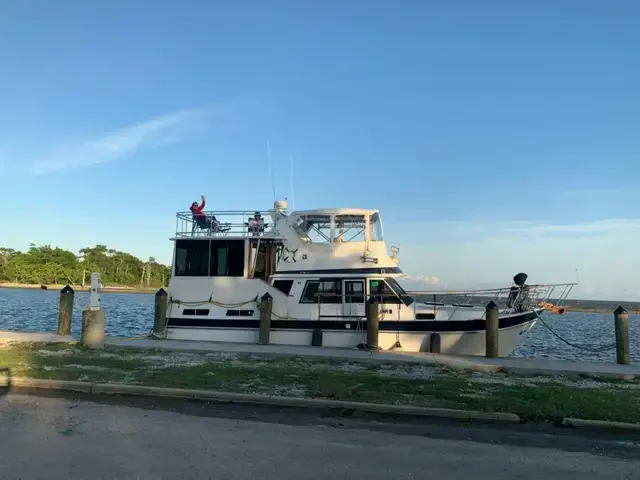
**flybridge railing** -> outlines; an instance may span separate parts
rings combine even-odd
[[[196,216],[190,212],[177,212],[176,217],[176,237],[182,238],[193,237],[224,236],[271,237],[279,235],[273,221],[269,211],[249,210],[245,211],[204,211]],[[260,216],[256,222],[256,214]]]
[[[454,306],[453,314],[460,307],[467,307],[471,306],[482,307],[491,301],[495,302],[502,314],[511,314],[531,310],[535,308],[542,308],[552,298],[554,302],[554,306],[561,307],[577,283],[566,283],[562,284],[548,284],[526,285],[522,287],[509,287],[494,289],[484,289],[464,291],[419,291],[407,292],[415,301],[431,306],[436,310],[445,304]]]

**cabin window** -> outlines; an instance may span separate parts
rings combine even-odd
[[[253,316],[254,312],[254,310],[227,310],[226,312],[226,316]]]
[[[293,280],[274,280],[273,284],[273,288],[274,287],[279,290],[286,295],[290,295],[289,294],[292,288],[293,282]]]
[[[335,215],[335,225],[334,242],[361,242],[365,241],[365,215]]]
[[[331,215],[322,215],[314,214],[312,215],[302,215],[297,218],[294,223],[294,228],[302,240],[308,243],[316,243],[323,244],[330,243],[331,239]]]
[[[365,303],[364,281],[362,280],[345,280],[345,299],[347,303]]]
[[[184,309],[183,311],[183,315],[206,316],[209,315],[210,310],[208,309]]]
[[[188,276],[205,277],[209,275],[209,240],[176,240],[175,267],[175,276]]]
[[[342,304],[342,280],[315,280],[313,281],[308,281],[305,287],[300,303],[314,303],[337,304]]]
[[[370,280],[370,294],[375,298],[378,303],[389,304],[396,304],[400,303],[400,300],[396,294],[387,284],[384,280]]]
[[[227,276],[240,277],[244,276],[245,246],[244,240],[212,240],[210,250],[210,276]]]

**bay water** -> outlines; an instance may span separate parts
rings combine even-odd
[[[557,335],[553,334],[543,323],[539,322],[523,336],[512,356],[592,361],[615,361],[615,342],[613,318],[612,314],[569,312],[562,315],[543,314],[543,320]],[[0,330],[34,332],[55,332],[57,328],[59,299],[59,292],[55,291],[19,289],[0,289]],[[154,294],[129,294],[107,293],[102,296],[102,305],[107,317],[106,334],[112,336],[123,336],[132,337],[149,335],[153,322]],[[632,360],[640,358],[640,315],[630,315],[630,324],[629,328]],[[81,311],[89,305],[89,292],[76,292],[72,330],[72,334],[80,334],[81,322]],[[576,345],[570,347],[558,337]]]

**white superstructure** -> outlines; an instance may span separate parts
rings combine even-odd
[[[532,326],[541,310],[538,306],[550,297],[557,285],[517,286],[503,289],[468,292],[406,292],[396,280],[403,276],[395,246],[390,256],[384,239],[381,216],[378,210],[347,208],[287,212],[286,202],[280,201],[269,211],[251,211],[203,212],[198,218],[190,213],[178,213],[172,275],[169,287],[169,303],[166,338],[255,343],[258,339],[260,298],[267,292],[273,297],[271,344],[311,345],[312,330],[321,329],[323,346],[353,348],[366,343],[365,302],[374,297],[380,308],[379,346],[384,349],[397,348],[412,352],[438,351],[445,353],[484,355],[484,304],[493,299],[500,307],[500,354],[506,356],[514,349],[521,334]],[[573,285],[561,285],[560,300],[564,300]]]

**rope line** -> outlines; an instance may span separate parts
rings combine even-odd
[[[582,345],[575,344],[567,340],[558,334],[542,319],[538,313],[534,311],[537,317],[540,321],[553,335],[566,344],[574,348],[592,352],[595,353],[600,353],[605,351],[614,349],[616,345],[614,342],[612,345],[600,346],[595,348]]]

